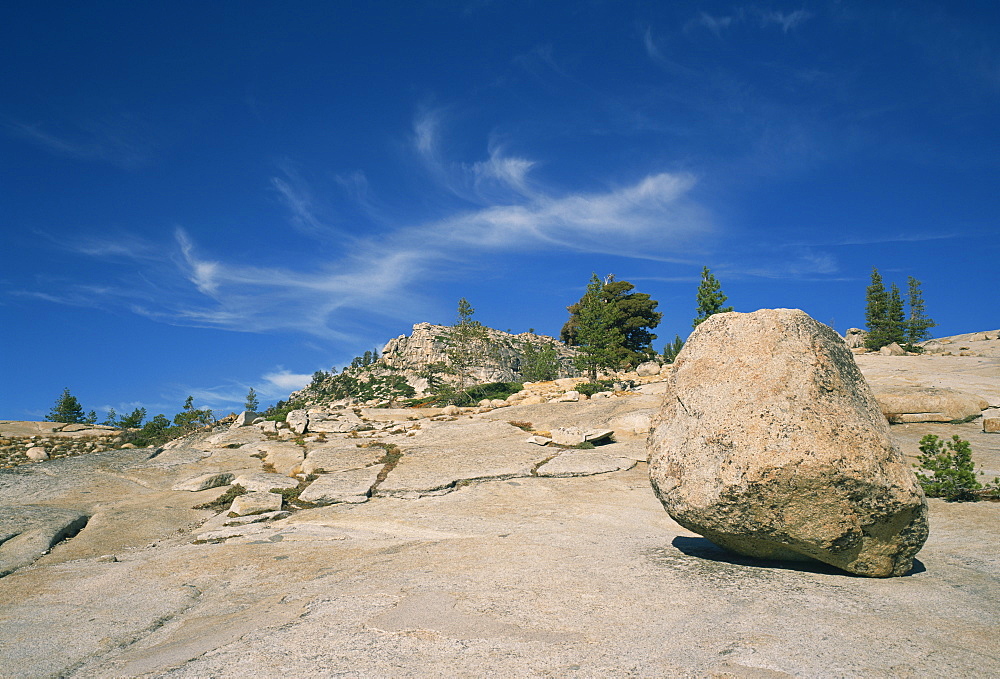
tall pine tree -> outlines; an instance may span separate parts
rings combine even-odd
[[[245,400],[244,409],[250,412],[257,412],[260,404],[255,390],[251,387],[249,389]]]
[[[596,382],[598,369],[618,367],[619,351],[624,341],[624,335],[619,326],[615,305],[607,301],[603,293],[604,282],[594,273],[587,287],[587,291],[578,304],[576,334],[576,342],[580,349],[580,353],[576,359],[577,368],[586,371],[591,382]]]
[[[449,359],[451,368],[458,377],[458,391],[463,391],[473,378],[472,371],[477,367],[484,367],[495,353],[494,347],[491,346],[487,329],[472,317],[476,311],[464,297],[459,300],[457,322],[449,328],[445,335],[445,352]]]
[[[889,343],[893,343],[900,344],[904,343],[904,333],[906,317],[904,311],[902,298],[898,286],[892,282],[889,293],[888,310],[886,326],[886,337]]]
[[[728,298],[722,291],[720,282],[711,273],[706,265],[702,273],[702,279],[696,294],[697,306],[697,315],[693,322],[693,327],[697,327],[713,314],[733,311],[733,306],[723,307]]]
[[[679,335],[675,335],[674,341],[665,345],[662,356],[665,363],[673,363],[680,351],[684,347],[684,342]]]
[[[46,417],[46,421],[74,424],[92,424],[96,422],[96,413],[85,414],[83,409],[76,397],[72,396],[69,389],[65,388],[62,394],[57,400],[55,404]]]
[[[936,326],[935,322],[926,316],[925,305],[922,294],[920,281],[911,276],[908,279],[908,297],[909,315],[905,322],[904,337],[908,349],[912,351],[917,343],[930,337],[929,329]]]
[[[866,309],[865,314],[867,334],[865,341],[865,347],[871,350],[876,350],[890,343],[888,323],[889,313],[889,296],[885,288],[882,278],[877,269],[873,267],[871,277],[871,281],[866,291]]]

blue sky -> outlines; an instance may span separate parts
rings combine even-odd
[[[422,321],[451,323],[463,295],[476,307],[476,319],[495,328],[556,334],[593,272],[628,280],[657,300],[664,315],[655,347],[690,330],[701,266],[710,266],[738,312],[767,307],[798,307],[841,331],[863,324],[865,287],[873,266],[905,289],[907,275],[920,279],[936,336],[1000,328],[997,300],[1000,196],[1000,8],[995,2],[533,2],[181,2],[7,3],[0,31],[0,266],[0,419],[41,419],[65,387],[102,418],[106,407],[175,414],[190,393],[199,407],[238,409],[251,386],[266,404],[285,397],[317,370],[340,366]]]

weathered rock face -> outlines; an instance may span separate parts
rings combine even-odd
[[[875,396],[882,411],[891,423],[939,422],[961,422],[979,417],[982,410],[988,407],[989,403],[980,396],[946,388],[924,387],[878,387],[875,392]]]
[[[645,362],[637,366],[635,372],[641,377],[647,377],[657,375],[660,373],[661,368],[660,364],[654,361],[648,361],[650,362]]]
[[[859,348],[864,347],[865,340],[867,339],[867,332],[858,328],[850,328],[846,331],[845,338],[845,342],[849,348]]]
[[[817,559],[853,573],[881,577],[906,574],[927,536],[926,500],[912,472],[890,439],[887,423],[843,340],[831,329],[798,310],[778,309],[713,315],[693,333],[674,364],[662,408],[648,442],[651,483],[663,506],[678,523],[733,551],[754,557],[778,559]]]
[[[496,358],[475,373],[474,378],[480,382],[509,381],[520,379],[522,351],[520,347],[525,342],[540,348],[551,345],[555,348],[560,365],[559,377],[575,376],[579,374],[572,363],[577,351],[551,337],[528,333],[514,335],[487,327],[490,342],[496,349]],[[448,330],[446,326],[419,323],[414,325],[410,336],[402,335],[388,342],[383,348],[380,363],[406,374],[409,382],[419,390],[423,385],[417,384],[415,376],[429,365],[438,362],[449,364],[444,338]]]

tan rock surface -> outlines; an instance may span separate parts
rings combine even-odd
[[[376,490],[381,495],[425,494],[452,488],[461,481],[530,476],[534,466],[551,454],[526,441],[525,431],[501,421],[457,420],[449,427],[436,427],[417,437],[399,442],[404,454],[389,476]]]
[[[327,472],[335,472],[371,466],[384,455],[384,450],[380,448],[368,447],[361,447],[357,441],[352,439],[347,439],[329,443],[320,444],[310,448],[301,466],[302,474],[311,474],[319,470]]]
[[[574,478],[526,477],[456,486],[450,493],[409,499],[376,496],[364,504],[340,504],[292,513],[256,515],[244,526],[222,513],[190,508],[219,496],[222,487],[195,493],[168,490],[174,483],[211,471],[261,470],[262,460],[251,456],[264,434],[244,427],[238,440],[223,437],[218,448],[198,434],[151,458],[150,450],[118,451],[28,465],[0,472],[0,505],[31,503],[75,509],[91,517],[83,532],[0,581],[0,667],[4,676],[425,676],[444,673],[455,676],[937,676],[972,677],[1000,675],[994,640],[1000,623],[997,503],[953,504],[930,500],[933,531],[909,577],[891,580],[853,578],[822,564],[778,564],[735,557],[674,523],[654,498],[644,461],[631,470]],[[614,428],[610,421],[651,412],[660,398],[639,393],[625,398],[504,409],[476,419],[531,421],[539,428],[569,426]],[[958,433],[972,442],[974,457],[990,477],[1000,474],[1000,439],[974,424],[903,424],[890,429],[911,462],[921,435]],[[590,453],[642,452],[644,436],[615,431],[619,442]],[[197,537],[232,531],[219,543],[191,544]],[[440,428],[471,419],[432,423]],[[546,458],[554,451],[534,446]]]
[[[1000,406],[1000,357],[921,355],[898,357],[885,357],[869,353],[855,356],[856,363],[875,392],[887,387],[930,387],[951,389],[980,396],[994,406]]]
[[[881,410],[891,423],[923,422],[950,422],[965,421],[980,417],[982,410],[990,405],[985,399],[977,395],[946,388],[908,386],[904,387],[880,387],[873,392]]]
[[[368,495],[374,485],[383,465],[373,466],[322,474],[300,495],[301,499],[307,502],[322,504],[345,503],[358,503],[365,502],[369,499]]]

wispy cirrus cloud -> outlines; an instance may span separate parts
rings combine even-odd
[[[757,15],[759,18],[762,26],[777,25],[781,27],[783,33],[787,33],[796,28],[810,18],[812,14],[804,9],[801,9],[786,13],[772,10],[758,10]]]
[[[443,148],[442,131],[447,122],[448,111],[444,108],[422,108],[414,119],[411,143],[413,151],[430,177],[437,185],[438,190],[443,189],[472,204],[508,201],[533,195],[529,182],[529,173],[536,165],[535,161],[508,154],[506,145],[498,139],[490,139],[488,146],[488,159],[467,163],[452,160],[447,157]]]
[[[153,159],[156,147],[152,134],[132,116],[125,115],[119,117],[83,122],[71,129],[57,133],[38,123],[31,124],[8,120],[1,125],[10,136],[25,141],[56,155],[86,161],[107,162],[127,170],[134,170],[147,166]]]
[[[703,11],[693,18],[689,20],[685,26],[685,30],[689,31],[699,28],[705,29],[714,34],[717,38],[721,38],[723,31],[727,29],[735,23],[739,22],[743,18],[744,12],[741,9],[732,15],[728,15],[716,16]]]
[[[220,253],[207,253],[194,236],[182,227],[175,228],[172,244],[148,243],[135,238],[122,245],[93,239],[82,241],[75,249],[88,257],[132,262],[134,270],[125,282],[107,283],[100,304],[117,304],[137,314],[166,323],[248,332],[290,331],[352,342],[374,316],[407,321],[426,301],[417,291],[421,280],[461,275],[469,261],[488,253],[534,251],[596,253],[662,261],[686,261],[685,246],[714,229],[709,211],[691,197],[698,181],[692,173],[651,173],[632,182],[590,191],[557,191],[534,177],[537,161],[507,152],[507,145],[498,139],[489,142],[486,157],[474,162],[451,161],[444,152],[443,136],[446,118],[440,110],[423,110],[414,118],[412,149],[424,166],[431,191],[452,199],[444,214],[423,220],[400,218],[367,235],[340,238],[295,267],[251,265]],[[315,189],[297,174],[287,172],[272,184],[290,211],[289,220],[308,233],[329,228],[315,213]],[[34,292],[56,302],[85,304],[88,297],[80,285],[60,285],[57,294],[48,288]],[[359,199],[367,198],[367,180],[348,175]]]
[[[728,29],[745,22],[752,22],[763,28],[774,26],[779,26],[784,34],[793,30],[810,18],[813,14],[806,10],[800,9],[789,12],[767,9],[753,5],[744,7],[735,8],[731,14],[721,15],[714,15],[703,11],[688,21],[685,25],[685,31],[689,32],[699,28],[707,30],[720,39]]]
[[[700,75],[698,71],[682,65],[670,58],[663,52],[654,36],[651,28],[647,27],[643,33],[642,38],[643,47],[649,59],[666,70],[670,74],[683,77],[699,77]]]
[[[276,190],[285,206],[289,209],[291,215],[290,222],[299,230],[310,235],[318,235],[327,230],[327,226],[318,216],[314,198],[309,187],[293,171],[286,169],[283,176],[271,177],[271,186]]]

